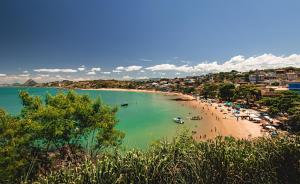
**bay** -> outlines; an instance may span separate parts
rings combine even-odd
[[[194,109],[183,105],[178,102],[171,100],[175,96],[168,96],[158,93],[129,92],[123,91],[110,91],[88,90],[75,90],[80,94],[86,94],[92,98],[100,97],[106,104],[113,106],[118,106],[119,108],[117,115],[118,123],[117,128],[125,133],[125,138],[122,145],[127,148],[136,148],[145,149],[152,143],[157,140],[164,138],[169,139],[173,137],[185,129],[193,130],[197,125],[197,121],[191,121],[185,118],[185,125],[178,124],[173,122],[172,119],[177,116],[186,117],[194,115],[197,113]],[[62,89],[50,88],[22,88],[4,87],[0,89],[0,108],[4,109],[8,112],[15,115],[19,114],[22,108],[21,102],[18,96],[19,91],[23,90],[27,91],[32,95],[39,96],[43,99],[47,93],[55,94]],[[119,107],[123,103],[128,103],[129,107]]]

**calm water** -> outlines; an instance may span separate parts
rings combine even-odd
[[[128,92],[106,91],[91,91],[77,90],[78,93],[83,94],[87,94],[93,98],[100,96],[105,103],[111,105],[119,105],[125,102],[130,106],[123,108],[120,107],[117,116],[119,122],[117,126],[118,129],[123,131],[126,135],[123,143],[126,148],[145,148],[154,141],[163,138],[171,138],[185,127],[191,130],[195,128],[197,122],[186,120],[184,125],[180,125],[173,122],[172,118],[179,116],[185,117],[190,116],[189,113],[196,114],[196,112],[192,109],[181,105],[177,102],[170,100],[171,97],[168,97],[161,94],[148,93]],[[18,114],[22,108],[20,100],[17,93],[21,90],[26,90],[32,95],[36,95],[44,97],[46,93],[54,94],[58,92],[58,89],[52,88],[0,88],[0,108],[4,108],[7,111],[14,114]]]

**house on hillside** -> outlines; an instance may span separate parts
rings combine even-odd
[[[253,74],[249,75],[249,79],[250,83],[255,84],[257,84],[261,83],[265,81],[265,75],[266,77],[265,73],[264,73],[260,71],[256,70],[255,74]]]
[[[279,69],[275,71],[276,75],[276,78],[279,79],[286,80],[287,79],[286,76],[286,71],[283,69]]]
[[[287,74],[286,72],[287,80],[292,81],[297,79],[298,75],[297,73],[293,72],[288,72]]]

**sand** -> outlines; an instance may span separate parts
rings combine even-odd
[[[194,99],[192,96],[174,92],[163,92],[152,90],[125,89],[113,88],[102,88],[98,89],[82,89],[85,90],[91,90],[114,91],[122,91],[137,92],[156,93],[160,93],[166,95],[184,99],[185,100],[177,101],[183,105],[186,105],[192,108],[196,108],[199,113],[198,115],[204,119],[198,120],[200,125],[194,128],[195,132],[193,136],[195,140],[205,140],[213,138],[217,136],[232,136],[236,138],[245,139],[251,139],[257,137],[263,136],[262,127],[258,124],[245,119],[244,121],[239,118],[239,120],[230,113],[224,116],[223,112],[220,112],[220,109],[216,103],[211,104]]]
[[[213,138],[217,136],[232,136],[236,138],[245,139],[251,139],[257,137],[263,136],[263,133],[261,132],[262,128],[259,124],[252,122],[248,120],[239,118],[239,120],[230,113],[226,114],[226,115],[221,112],[219,107],[215,108],[219,104],[211,104],[199,101],[193,100],[194,101],[179,102],[189,106],[199,109],[199,116],[203,118],[202,120],[199,120],[199,124],[202,124],[196,128],[196,132],[193,137],[197,140],[203,140]]]

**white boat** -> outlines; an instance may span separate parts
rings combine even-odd
[[[181,117],[177,117],[173,119],[174,121],[175,122],[181,124],[185,123],[184,122],[182,118]]]

